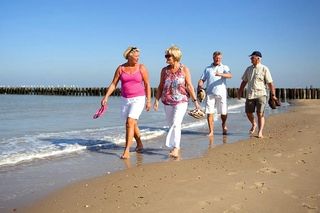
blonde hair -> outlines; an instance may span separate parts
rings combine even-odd
[[[174,59],[178,62],[180,62],[180,61],[182,57],[182,53],[181,51],[177,46],[173,45],[172,46],[167,49],[166,48],[165,54],[167,54],[172,55]]]
[[[123,55],[125,59],[128,59],[129,56],[136,52],[140,52],[140,50],[136,47],[130,46],[124,51]]]

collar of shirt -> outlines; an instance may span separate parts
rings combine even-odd
[[[259,68],[261,65],[261,63],[256,64],[258,65],[253,65],[253,68]]]
[[[211,65],[211,67],[217,67],[222,66],[222,63],[216,65],[215,66],[213,62]]]

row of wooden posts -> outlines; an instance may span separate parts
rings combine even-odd
[[[0,87],[0,94],[4,94],[27,95],[49,95],[70,96],[102,96],[106,93],[106,88],[98,87],[39,87]],[[276,88],[276,96],[282,100],[291,99],[320,99],[320,88]],[[238,88],[228,88],[227,90],[229,98],[236,98],[238,93]],[[120,96],[122,91],[118,88],[111,94],[114,96]],[[156,93],[157,88],[152,88],[152,98]],[[242,97],[246,97],[246,90],[242,95]]]

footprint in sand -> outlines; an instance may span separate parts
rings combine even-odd
[[[291,190],[284,190],[283,193],[287,195],[289,195],[293,194],[293,191]]]
[[[282,157],[282,153],[278,153],[273,156],[277,157]]]
[[[201,201],[197,203],[201,206],[203,207],[201,208],[205,208],[205,207],[212,204],[212,202],[210,201]]]
[[[316,206],[311,205],[306,203],[302,203],[302,207],[304,207],[308,209],[310,213],[311,212],[318,212],[318,207]]]
[[[288,157],[286,158],[291,158],[295,157],[295,154],[290,154],[286,156]]]
[[[306,208],[307,210],[308,208],[308,212],[319,212],[319,208],[317,204],[319,204],[320,194],[316,194],[314,195],[310,195],[305,197],[306,199],[304,203],[302,203],[302,206]]]
[[[315,200],[320,199],[320,194],[314,194],[316,195],[311,195],[307,196],[307,199]]]
[[[213,201],[218,202],[223,200],[223,197],[215,197],[214,196]]]
[[[268,186],[267,188],[264,182],[255,182],[254,185],[253,185],[248,188],[252,189],[256,189],[260,192],[259,193],[263,194],[264,192],[269,190]]]
[[[306,164],[306,161],[302,159],[297,161],[296,160],[296,164],[300,165],[301,164]]]
[[[260,161],[261,163],[266,164],[268,162],[266,161],[268,160],[264,159]]]
[[[264,167],[256,171],[257,173],[262,174],[268,173],[269,174],[274,174],[279,173],[279,170],[274,168],[268,167]]]
[[[240,190],[238,189],[242,189],[242,191],[245,187],[246,183],[243,181],[239,182],[237,182],[235,186],[235,189]]]
[[[290,173],[290,177],[293,178],[299,177],[299,175],[295,173]]]
[[[294,195],[292,190],[284,190],[283,193],[289,196],[294,199],[298,199],[298,196]]]
[[[297,139],[293,138],[287,138],[287,141],[295,141]]]
[[[233,176],[231,175],[236,175],[238,173],[234,172],[230,172],[226,175]]]
[[[232,205],[230,208],[222,212],[225,213],[230,213],[242,210],[244,207],[245,206],[241,203],[237,203],[237,204]]]

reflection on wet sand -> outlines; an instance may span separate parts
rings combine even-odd
[[[209,150],[210,148],[214,148],[217,145],[222,143],[219,143],[221,140],[223,145],[224,143],[225,145],[228,141],[228,136],[226,135],[222,135],[222,137],[213,135],[208,137],[209,138],[209,142],[208,146]],[[217,142],[215,145],[214,140],[217,140]]]
[[[228,139],[228,136],[227,135],[223,135],[223,141],[222,139],[223,143],[223,144],[227,143]]]
[[[131,153],[132,156],[131,157],[127,159],[123,159],[124,164],[127,169],[132,167],[132,162],[130,161],[135,161],[134,167],[135,166],[139,166],[143,165],[143,157],[144,157],[142,152],[135,152],[135,154]]]

